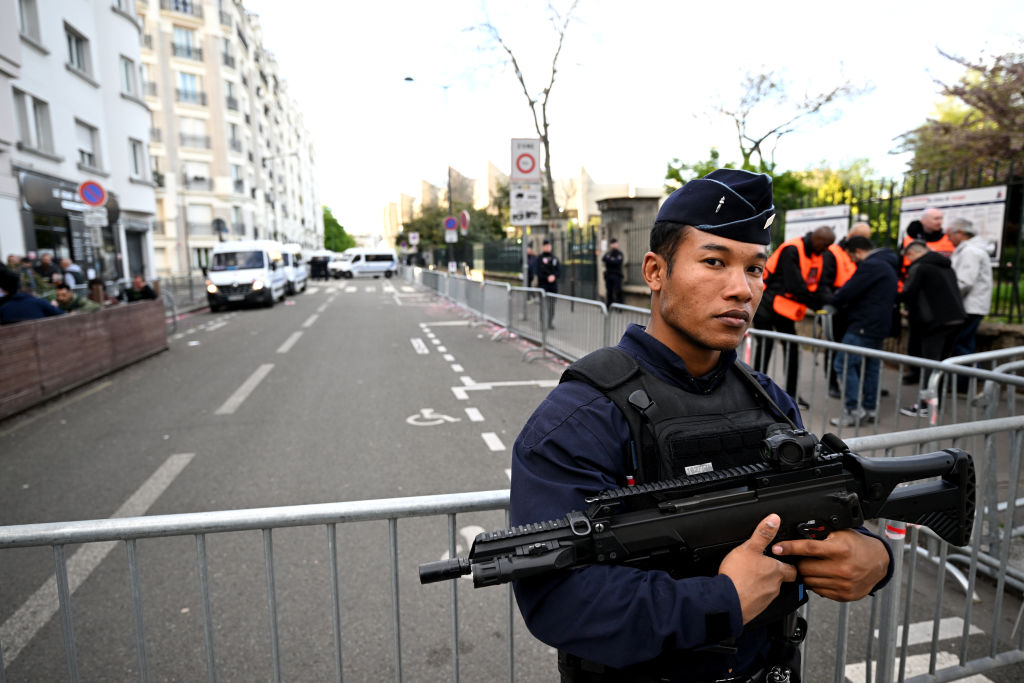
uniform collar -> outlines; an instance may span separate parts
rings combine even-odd
[[[723,351],[718,363],[714,369],[702,377],[694,377],[686,366],[684,361],[674,352],[652,336],[646,333],[645,327],[635,324],[631,324],[618,344],[620,348],[636,358],[638,362],[661,379],[692,393],[707,393],[717,388],[722,382],[729,367],[734,364],[736,357],[736,350]]]

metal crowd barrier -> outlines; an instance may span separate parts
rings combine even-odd
[[[994,380],[1000,387],[1024,386],[1024,378],[1010,372],[995,373],[972,365],[990,364],[1001,359],[1024,356],[1024,347],[972,355],[964,360],[933,361],[882,350],[872,350],[831,341],[831,315],[817,315],[812,318],[813,336],[791,335],[753,328],[739,351],[741,359],[754,366],[759,345],[771,340],[775,348],[759,369],[784,386],[786,350],[792,343],[799,347],[799,384],[796,398],[807,404],[803,411],[805,425],[817,432],[835,431],[841,435],[857,435],[960,421],[963,414],[978,420],[980,412],[974,409],[977,381]],[[475,316],[502,325],[495,316],[485,314],[471,292],[486,292],[493,297],[507,292],[509,319],[506,329],[538,345],[538,350],[523,355],[528,358],[549,354],[573,361],[602,346],[615,345],[630,323],[645,325],[650,317],[647,309],[617,304],[607,308],[601,302],[548,293],[541,289],[514,287],[502,283],[478,282],[440,272],[408,267],[402,273],[408,282],[436,291]],[[877,359],[882,365],[882,376],[876,391],[877,419],[849,426],[832,423],[844,416],[846,385],[840,378],[838,396],[828,390],[827,379],[834,355],[842,352],[842,370],[856,366],[861,388],[867,359]],[[920,388],[904,386],[901,380],[903,373],[920,372],[924,369],[937,370]],[[1013,415],[1015,395],[1009,393],[997,412]],[[928,413],[906,416],[900,410],[915,404],[926,408]],[[968,393],[954,391],[961,378],[969,381]],[[943,397],[937,389],[941,377],[948,377]]]
[[[391,592],[392,662],[398,682],[403,679],[403,616],[412,618],[400,599],[399,577],[415,573],[415,563],[407,557],[399,563],[398,521],[419,517],[433,519],[437,537],[447,534],[449,556],[456,554],[457,516],[508,508],[508,490],[254,509],[0,527],[0,550],[51,546],[55,570],[54,577],[68,678],[74,682],[80,678],[67,555],[68,545],[123,542],[130,589],[127,593],[132,624],[136,660],[141,681],[160,675],[149,667],[148,647],[156,636],[146,629],[143,615],[142,565],[135,547],[138,540],[192,536],[195,548],[197,591],[201,597],[204,652],[192,656],[204,660],[209,681],[218,680],[218,660],[213,636],[230,627],[230,617],[218,622],[211,607],[212,595],[206,540],[212,534],[251,530],[261,531],[267,600],[271,679],[282,680],[281,636],[277,610],[277,586],[274,568],[284,560],[274,554],[273,531],[290,527],[323,527],[329,572],[334,672],[337,680],[345,678],[345,646],[339,584],[342,558],[358,555],[358,549],[339,542],[337,525],[386,519]],[[953,680],[1024,661],[1024,632],[1011,633],[1006,618],[1019,602],[1012,581],[1021,574],[1010,554],[1015,506],[1000,510],[997,524],[986,529],[986,515],[977,515],[969,548],[953,550],[925,529],[911,529],[909,542],[904,541],[901,523],[888,523],[897,532],[890,540],[896,564],[893,580],[887,588],[865,601],[871,613],[865,626],[850,618],[850,611],[862,603],[838,604],[813,595],[804,612],[813,626],[803,648],[836,653],[832,680],[841,683],[848,675],[848,657],[852,643],[866,654],[867,681],[909,680],[918,683]],[[952,444],[972,450],[979,473],[1009,470],[1010,495],[1017,496],[1024,416],[849,439],[847,444],[859,454],[887,456],[905,448],[917,453]],[[928,673],[905,679],[903,674],[909,661],[908,622],[914,602],[933,610],[928,658]],[[940,570],[934,595],[919,596],[918,584],[936,580],[934,566],[962,565],[968,579],[967,596],[977,595],[981,603],[966,599],[958,608],[946,593]],[[449,636],[452,680],[460,679],[460,637],[459,580],[450,582]],[[27,643],[5,625],[0,625],[0,678]],[[493,646],[505,652],[509,681],[515,680],[516,662],[513,632],[514,604],[507,590],[506,642]],[[954,645],[956,655],[940,650],[938,634],[951,618],[962,620],[962,630]],[[814,616],[823,610],[837,610],[835,633],[814,628]],[[978,510],[994,510],[997,504],[987,489],[979,487]],[[803,680],[826,680],[825,672],[805,670]],[[981,605],[992,613],[989,621],[977,617]],[[978,579],[984,565],[990,571],[988,580]],[[421,615],[442,621],[442,613]],[[921,554],[922,537],[931,549]],[[977,639],[986,646],[978,653]],[[965,441],[976,441],[973,451]]]

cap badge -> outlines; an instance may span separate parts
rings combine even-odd
[[[725,201],[725,196],[723,195],[720,199],[715,210],[715,214],[717,214],[722,207]]]
[[[776,214],[772,214],[772,215],[768,217],[764,226],[763,229],[768,229],[773,222]]]

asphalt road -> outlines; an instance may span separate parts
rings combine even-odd
[[[0,525],[385,498],[507,488],[511,446],[522,424],[555,383],[564,364],[553,360],[523,362],[524,344],[471,321],[458,310],[399,281],[365,280],[310,284],[310,290],[272,308],[195,314],[180,323],[167,351],[0,425]],[[255,530],[207,537],[218,679],[224,682],[273,678],[263,536]],[[205,680],[206,657],[193,537],[138,541],[148,661],[152,680]],[[283,680],[333,679],[334,661],[326,533],[323,527],[278,530],[272,535]],[[395,680],[396,660],[387,523],[370,522],[338,526],[345,679],[358,681]],[[72,600],[78,659],[82,680],[135,680],[138,675],[124,544],[113,544],[90,560],[74,546],[66,549],[79,576]],[[449,588],[444,585],[419,586],[416,565],[443,557],[448,546],[446,519],[403,520],[398,527],[403,681],[451,680]],[[7,681],[64,680],[66,675],[59,617],[52,617],[53,598],[44,594],[37,612],[24,609],[53,573],[53,554],[46,548],[3,551],[0,563],[0,627]],[[459,595],[461,678],[473,681],[507,679],[508,590],[472,590],[465,581]],[[522,681],[555,680],[554,651],[530,637],[514,610],[515,679]],[[836,627],[833,606],[819,602],[810,643],[811,680],[830,678]],[[503,512],[459,516],[463,552],[477,531],[506,526]],[[850,630],[865,634],[869,600],[851,610]],[[925,586],[912,620],[930,619],[935,601]],[[863,635],[850,645],[852,666],[864,658]],[[1003,614],[999,628],[1010,626],[1015,615]],[[971,648],[985,647],[984,627]]]

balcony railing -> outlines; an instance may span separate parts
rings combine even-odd
[[[187,224],[188,230],[190,235],[213,235],[215,234],[213,229],[212,222],[198,222],[188,221]]]
[[[191,177],[185,175],[183,178],[183,184],[187,189],[196,190],[204,190],[208,191],[213,189],[213,182],[211,178],[195,176]]]
[[[207,96],[205,92],[199,91],[176,89],[176,100],[179,102],[204,106],[207,104]]]
[[[154,41],[153,34],[143,34],[142,39],[142,46],[146,48],[152,50]]]
[[[240,235],[245,235],[245,227],[244,223],[240,222],[232,223],[231,229],[233,233]]]
[[[180,135],[181,145],[185,147],[201,148],[208,149],[211,147],[211,137],[207,135],[202,135],[184,134],[184,133]]]
[[[232,54],[222,53],[223,64],[228,67],[234,69],[236,66],[236,59]]]
[[[203,61],[203,53],[201,48],[188,45],[183,45],[176,43],[172,43],[172,52],[173,56],[183,58],[199,61]]]
[[[234,97],[228,96],[226,99],[226,105],[229,110],[234,111],[239,111],[239,103],[238,99]]]
[[[203,17],[203,10],[201,0],[161,0],[160,5],[161,9],[173,11],[200,18]]]
[[[150,128],[150,142],[162,142],[162,129],[156,128]]]
[[[229,140],[229,146],[232,151],[241,153],[243,149],[243,142],[239,139],[235,138]]]
[[[233,189],[236,194],[245,194],[245,184],[243,179],[235,179],[233,182]]]
[[[224,10],[220,10],[219,14],[219,18],[221,25],[231,27],[232,23],[232,19],[230,13]]]
[[[143,85],[143,90],[146,96],[155,97],[158,95],[158,86],[156,82],[152,81],[146,81]]]

